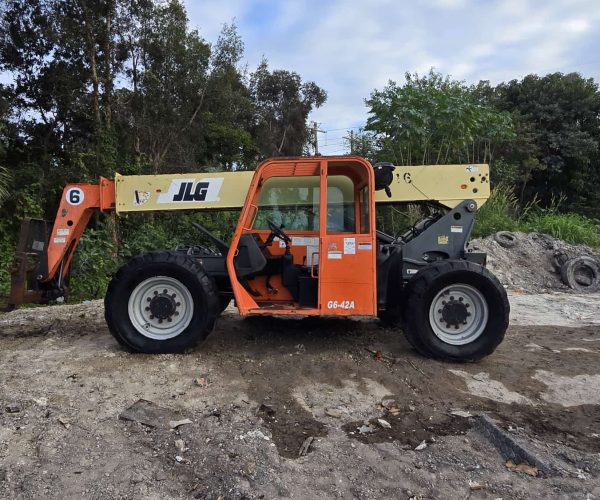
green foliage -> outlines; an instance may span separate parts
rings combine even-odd
[[[489,100],[495,107],[512,113],[517,133],[515,140],[502,146],[498,152],[510,162],[519,166],[520,198],[522,203],[537,197],[544,206],[551,204],[553,198],[562,194],[566,197],[564,209],[576,210],[596,218],[600,217],[600,192],[597,188],[600,178],[600,93],[598,85],[593,79],[587,79],[576,73],[567,74],[553,73],[545,76],[529,75],[519,81],[515,80],[498,85],[493,91]]]
[[[487,201],[476,213],[476,222],[472,234],[473,237],[484,237],[493,233],[504,230],[513,231],[519,230],[519,220],[520,218],[518,201],[511,188],[506,185],[501,185],[492,190],[490,197]]]
[[[0,234],[0,298],[8,295],[10,288],[10,268],[14,251],[14,243],[8,234],[2,230],[5,229],[1,226],[2,231]]]
[[[536,211],[528,217],[527,217],[523,225],[523,230],[545,233],[572,244],[584,244],[594,247],[600,246],[600,221],[595,221],[579,214],[573,213],[561,213],[554,209]]]
[[[9,197],[10,193],[9,188],[10,178],[10,174],[6,168],[0,166],[0,205]]]
[[[263,60],[250,78],[250,87],[253,98],[256,103],[256,121],[254,130],[260,149],[265,152],[267,156],[296,156],[301,154],[309,136],[306,126],[306,121],[311,110],[320,106],[326,101],[327,93],[313,82],[302,82],[298,73],[282,70],[269,71],[267,60]]]
[[[103,297],[112,275],[118,267],[119,261],[115,256],[110,231],[110,226],[108,224],[98,229],[89,229],[83,234],[73,260],[71,270],[70,291],[72,300],[94,299]]]
[[[498,158],[493,163],[490,169],[490,175],[492,184],[497,185],[501,184],[507,186],[513,186],[517,184],[519,180],[519,166],[516,164],[508,161],[503,158]]]
[[[514,138],[513,124],[509,113],[498,110],[481,102],[475,89],[431,70],[428,75],[421,77],[407,73],[403,86],[392,81],[381,91],[375,90],[366,101],[370,114],[366,129],[375,133],[380,143],[379,156],[391,159],[397,164],[408,165],[421,164],[490,162],[492,158],[494,144]]]

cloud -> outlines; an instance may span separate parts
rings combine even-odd
[[[192,25],[198,25],[208,41],[214,41],[223,23],[235,17],[246,46],[246,57],[251,69],[265,55],[272,66],[296,71],[305,79],[314,80],[328,91],[329,97],[324,107],[313,112],[313,119],[323,123],[324,130],[356,126],[365,122],[368,113],[363,101],[373,89],[382,87],[391,79],[402,83],[405,72],[427,72],[431,67],[460,79],[475,83],[481,79],[488,79],[495,83],[535,73],[579,71],[600,81],[600,56],[596,55],[600,40],[600,10],[596,0],[491,0],[484,2],[472,0],[429,0],[425,2],[399,2],[392,0],[331,0],[327,1],[307,0],[287,1],[263,0],[186,1]]]

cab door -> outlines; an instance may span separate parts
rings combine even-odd
[[[318,261],[319,287],[319,303],[321,315],[364,315],[373,316],[377,314],[376,287],[376,256],[372,167],[365,161],[350,159],[346,162],[326,163],[322,171],[320,242]]]

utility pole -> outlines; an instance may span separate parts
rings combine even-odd
[[[343,137],[344,141],[348,141],[350,151],[350,155],[354,155],[355,153],[355,136],[353,130],[348,130],[348,135]]]
[[[313,145],[315,153],[315,156],[320,156],[319,150],[318,147],[318,133],[324,133],[325,131],[318,129],[318,124],[315,120],[314,122],[313,120],[312,125]]]

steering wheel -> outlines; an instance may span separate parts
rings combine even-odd
[[[269,227],[273,235],[279,238],[285,242],[287,246],[287,244],[291,243],[291,238],[281,229],[284,227],[283,224],[281,226],[277,226],[273,221],[267,218],[266,220]]]

